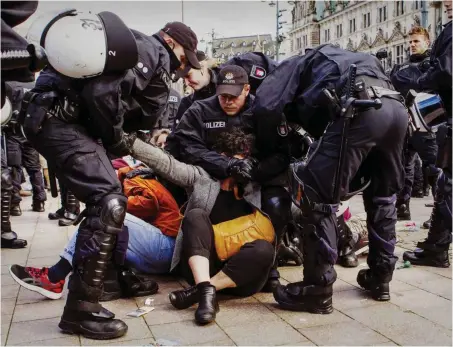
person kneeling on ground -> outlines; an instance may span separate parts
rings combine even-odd
[[[115,260],[119,257],[125,258],[125,266],[113,266],[107,273],[104,285],[104,291],[100,301],[108,301],[123,297],[151,295],[158,291],[158,284],[149,278],[146,274],[169,274],[175,243],[175,237],[179,231],[182,218],[175,200],[156,178],[148,168],[138,167],[134,169],[127,166],[118,170],[119,179],[122,183],[124,192],[128,199],[127,211],[131,212],[126,214],[125,225],[128,230],[128,237],[118,241],[119,252],[114,255]],[[10,267],[10,273],[14,280],[22,286],[28,289],[39,293],[51,299],[57,299],[61,298],[66,276],[71,272],[77,235],[76,231],[61,255],[61,259],[54,265],[49,268],[24,267],[16,264]]]
[[[207,324],[214,320],[219,309],[216,295],[217,291],[240,296],[250,296],[260,291],[265,284],[274,259],[275,249],[273,245],[275,234],[269,218],[260,209],[260,186],[254,182],[243,186],[230,177],[222,181],[214,180],[200,167],[180,162],[164,151],[154,146],[146,144],[139,140],[134,140],[130,145],[132,149],[131,155],[151,167],[159,176],[187,189],[189,198],[182,226],[182,232],[178,233],[172,265],[172,270],[179,262],[181,272],[190,284],[196,284],[188,288],[175,291],[169,294],[170,301],[175,308],[182,309],[188,308],[198,302],[198,307],[195,313],[195,321],[200,324]],[[214,147],[216,151],[232,157],[245,158],[250,155],[253,143],[253,135],[247,135],[240,129],[234,128],[228,133],[224,132],[219,137]]]

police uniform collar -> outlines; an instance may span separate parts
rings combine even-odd
[[[181,65],[181,63],[171,48],[160,35],[154,33],[153,37],[155,37],[163,46],[167,51],[169,55],[170,59],[170,73],[172,73],[176,71]]]
[[[451,20],[442,26],[444,27],[444,28],[452,23],[452,20]]]

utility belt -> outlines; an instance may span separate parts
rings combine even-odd
[[[396,100],[404,104],[404,99],[402,95],[398,92],[394,90],[392,85],[388,82],[377,78],[366,76],[357,76],[355,86],[355,91],[354,96],[359,100],[370,100],[384,98],[388,98]],[[344,96],[345,92],[341,95]]]
[[[23,127],[26,134],[36,135],[41,129],[45,121],[53,117],[57,118],[67,123],[78,123],[80,116],[80,108],[77,102],[68,100],[70,99],[66,96],[61,96],[57,91],[50,91],[52,92],[39,93],[29,92],[25,93],[22,103],[21,111],[18,117],[18,121]]]

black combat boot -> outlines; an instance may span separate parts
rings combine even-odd
[[[273,292],[274,288],[275,288],[280,285],[279,279],[280,277],[279,271],[277,270],[278,260],[276,259],[274,264],[269,273],[267,282],[265,284],[261,290],[261,292],[269,293]]]
[[[118,277],[119,281],[122,291],[122,297],[138,297],[152,295],[158,292],[159,287],[156,281],[152,279],[149,275],[140,273],[134,269],[127,269],[125,268],[118,272]]]
[[[366,290],[370,292],[371,296],[374,300],[381,301],[390,301],[390,288],[389,283],[392,277],[391,275],[382,276],[378,276],[374,275],[370,269],[363,269],[358,272],[357,281],[360,286]]]
[[[34,200],[32,204],[32,210],[35,212],[43,212],[45,211],[44,204],[45,206],[45,202],[43,201]]]
[[[11,248],[15,249],[27,247],[27,241],[22,239],[18,239],[16,233],[11,229],[10,216],[11,211],[12,183],[11,177],[9,169],[2,169],[1,176],[1,248]]]
[[[123,336],[127,332],[128,328],[124,322],[103,313],[102,307],[99,303],[103,290],[104,278],[112,260],[112,253],[116,246],[117,234],[123,231],[123,223],[126,212],[127,200],[124,196],[116,195],[108,195],[96,206],[88,206],[82,215],[87,216],[82,222],[78,231],[73,261],[74,268],[68,284],[69,293],[63,314],[59,326],[65,333],[80,334],[85,337],[93,339],[111,339]],[[92,244],[98,245],[99,249],[93,249]]]
[[[102,295],[98,301],[102,302],[115,300],[121,298],[122,294],[121,288],[118,277],[118,271],[115,265],[111,261],[107,267],[103,283],[103,291]]]
[[[198,324],[203,325],[209,324],[214,321],[216,317],[216,313],[219,312],[219,307],[216,296],[216,289],[214,285],[204,282],[197,285],[198,289],[199,303],[198,307],[195,313],[195,320]]]
[[[432,219],[431,216],[427,221],[423,222],[423,224],[422,225],[423,229],[430,229],[431,225]]]
[[[20,204],[11,204],[10,212],[11,216],[21,216],[22,214],[21,207],[20,209]]]
[[[77,218],[80,213],[80,203],[72,193],[71,191],[67,190],[66,195],[65,208],[63,216],[59,221],[59,226],[67,226],[72,225]]]
[[[59,208],[56,212],[52,212],[48,214],[48,219],[53,220],[58,220],[64,216],[64,207]]]
[[[412,251],[407,251],[403,253],[403,260],[408,261],[413,265],[428,266],[444,268],[448,268],[450,265],[448,251],[434,251],[419,249]]]
[[[169,293],[169,299],[171,303],[175,308],[180,309],[184,309],[188,308],[197,303],[199,298],[197,286],[191,286],[181,290],[177,290]]]
[[[410,208],[409,203],[410,205],[410,200],[405,200],[407,201],[397,201],[396,205],[397,209],[397,219],[400,220],[411,220],[411,215]]]

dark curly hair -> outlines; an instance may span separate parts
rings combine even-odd
[[[254,135],[250,134],[246,134],[241,128],[235,127],[225,132],[221,133],[218,138],[213,147],[214,150],[220,153],[224,153],[228,156],[232,157],[239,154],[247,157],[251,155],[254,144],[255,139]]]

